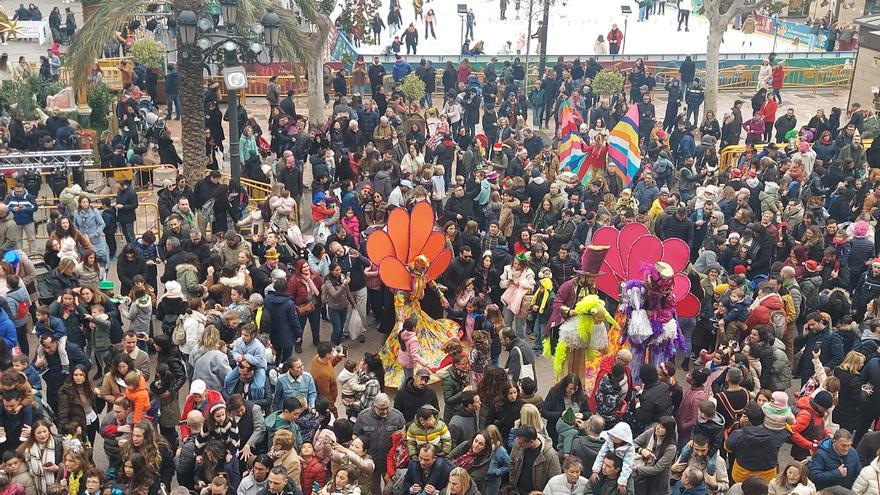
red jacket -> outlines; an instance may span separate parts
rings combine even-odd
[[[194,404],[193,395],[189,394],[186,398],[179,423],[182,441],[189,437],[190,431],[186,420],[188,413],[195,409]],[[203,407],[198,408],[206,417],[212,405],[224,403],[225,402],[220,392],[213,390],[206,390],[204,396]]]
[[[778,294],[770,294],[759,301],[759,303],[754,309],[750,310],[746,325],[749,329],[760,325],[768,325],[770,322],[770,316],[773,311],[784,311],[783,302],[781,298]]]
[[[326,484],[326,473],[325,466],[320,462],[316,456],[312,456],[312,458],[307,462],[303,459],[301,471],[301,485],[303,495],[312,495],[314,484],[316,481],[321,488]]]
[[[781,66],[777,66],[772,69],[772,88],[776,90],[782,89],[784,81],[785,73],[784,75],[784,70]]]
[[[765,123],[771,123],[775,122],[776,118],[776,114],[778,107],[778,102],[775,100],[768,100],[762,105],[761,112],[764,118]]]
[[[814,410],[810,402],[811,396],[804,396],[797,401],[796,405],[800,409],[792,426],[792,443],[815,454],[819,441],[830,435],[830,431],[825,427],[823,415]],[[806,438],[803,433],[810,428],[811,419],[815,428],[821,428],[822,433],[821,437],[813,439]],[[813,440],[817,440],[817,444],[813,445]]]
[[[623,32],[618,29],[616,30],[612,30],[608,32],[607,39],[609,44],[621,44],[623,40]]]
[[[616,362],[616,354],[609,354],[604,357],[600,363],[600,367],[595,380],[592,391],[590,391],[588,398],[588,405],[592,413],[596,413],[596,401],[595,396],[602,379],[607,375],[610,374],[613,367]],[[625,369],[628,385],[628,391],[624,399],[627,403],[632,398],[632,394],[634,390],[634,383],[632,378],[630,366],[626,366]]]
[[[291,276],[288,280],[287,293],[297,305],[304,304],[309,301],[308,295],[309,293],[306,284],[301,280],[300,276],[295,277]],[[320,276],[315,271],[311,271],[311,278],[318,292],[318,299],[320,299],[320,292],[323,282]]]

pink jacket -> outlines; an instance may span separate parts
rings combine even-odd
[[[709,382],[701,387],[693,387],[684,394],[682,401],[677,411],[676,418],[678,430],[685,438],[690,438],[690,434],[698,418],[698,407],[700,402],[709,398],[706,388]]]
[[[406,344],[406,351],[402,347],[398,353],[398,362],[402,368],[409,369],[414,369],[416,364],[420,364],[423,366],[427,366],[428,364],[427,360],[420,354],[420,345],[416,333],[412,331],[406,331],[400,330],[400,336]]]

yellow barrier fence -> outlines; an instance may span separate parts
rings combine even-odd
[[[135,233],[140,234],[149,230],[153,230],[156,234],[157,238],[161,238],[162,232],[162,225],[158,221],[159,217],[157,204],[150,202],[140,202],[136,212]],[[38,209],[44,212],[47,219],[50,211],[55,209],[56,205],[44,204],[38,206]],[[48,234],[44,228],[38,228],[36,234],[37,240],[45,240],[49,238]],[[116,238],[125,238],[119,229],[116,234]]]
[[[738,162],[741,155],[746,149],[746,145],[737,145],[733,146],[727,146],[722,151],[719,158],[719,167],[724,170]],[[871,139],[863,139],[862,142],[864,147],[866,148],[870,147],[873,140]],[[765,148],[766,144],[756,144],[755,147],[759,152]]]
[[[840,63],[840,65],[821,67],[785,67],[784,89],[809,88],[816,94],[821,88],[832,89],[849,86],[853,76],[853,68]],[[718,90],[740,90],[753,92],[757,90],[757,77],[760,66],[756,65],[748,66],[744,65],[720,69],[719,74]],[[656,71],[652,71],[648,68],[657,78],[657,86],[661,87],[670,79],[674,79],[679,77],[678,69],[662,68]],[[704,68],[696,71],[696,77],[703,80],[707,77]]]

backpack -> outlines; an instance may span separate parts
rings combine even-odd
[[[17,306],[14,320],[19,320],[25,318],[29,314],[30,306],[30,300],[24,300],[19,302]]]
[[[213,222],[215,218],[214,210],[215,200],[216,199],[212,198],[207,200],[204,204],[201,209],[201,213],[207,222]]]
[[[177,318],[171,337],[174,344],[180,346],[186,344],[186,333],[184,327],[184,322],[186,318],[186,315],[179,315]]]
[[[786,329],[787,325],[787,315],[785,311],[780,310],[776,310],[771,312],[769,318],[769,324],[773,327],[775,334],[776,338],[782,339]]]
[[[723,435],[723,444],[726,444],[730,434],[739,429],[742,428],[745,417],[746,408],[749,405],[747,401],[746,407],[740,409],[734,409],[723,392],[716,395],[717,400],[725,406],[730,411],[733,420],[728,424],[725,425]]]

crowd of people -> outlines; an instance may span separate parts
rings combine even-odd
[[[205,142],[210,171],[194,185],[181,174],[157,190],[158,228],[136,232],[139,197],[131,180],[118,181],[116,197],[98,200],[75,184],[51,183],[58,202],[47,218],[48,242],[35,241],[36,189],[23,173],[0,205],[0,365],[4,407],[0,412],[1,490],[17,495],[124,494],[351,495],[381,493],[421,495],[734,494],[878,493],[880,394],[880,260],[877,256],[880,144],[865,148],[860,137],[870,113],[856,104],[799,124],[791,111],[776,119],[783,94],[776,75],[784,68],[770,56],[746,119],[739,100],[720,123],[712,111],[700,112],[704,96],[692,61],[685,59],[678,79],[665,85],[669,100],[663,119],[654,110],[655,79],[640,60],[627,73],[628,88],[608,101],[595,97],[589,82],[602,68],[595,60],[560,60],[529,88],[520,61],[486,64],[479,75],[466,60],[437,70],[427,59],[414,68],[398,56],[389,73],[379,60],[356,59],[350,75],[325,70],[325,96],[332,109],[324,127],[311,128],[292,91],[284,95],[276,79],[269,83],[270,116],[264,127],[242,107],[238,113],[244,176],[267,184],[272,192],[253,209],[241,183],[221,180],[226,138],[218,88],[205,85]],[[699,316],[678,321],[688,340],[675,361],[640,366],[636,382],[628,349],[601,356],[598,376],[564,375],[547,384],[534,372],[547,338],[554,338],[563,304],[556,296],[565,284],[583,286],[582,256],[600,227],[641,223],[661,239],[680,238],[690,247],[690,292],[702,302]],[[425,367],[418,319],[396,320],[394,297],[367,248],[367,237],[422,201],[430,204],[453,259],[420,304],[425,313],[458,322],[459,334],[445,343],[441,367]],[[138,103],[150,90],[150,72],[125,65],[126,80],[116,108],[120,132],[101,136],[99,161],[108,168],[143,163],[150,152],[162,163],[182,164],[169,137],[149,151],[133,130]],[[605,157],[606,136],[633,104],[639,108],[642,166],[630,185],[623,182]],[[73,127],[59,114],[30,127],[18,115],[3,132],[6,149],[29,150],[76,147]],[[558,158],[563,109],[568,108],[595,169],[586,183]],[[412,72],[428,89],[423,101],[406,101],[400,83]],[[747,149],[725,168],[719,152],[744,141]],[[385,376],[400,367],[405,378],[390,397]],[[390,363],[380,352],[387,334],[399,350]],[[352,340],[372,348],[360,357],[347,354]],[[541,136],[553,121],[558,132],[548,143]]]

